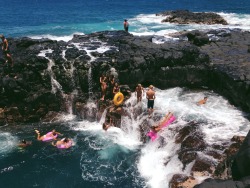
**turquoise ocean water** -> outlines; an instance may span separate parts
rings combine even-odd
[[[118,0],[93,0],[89,1],[85,0],[11,0],[6,1],[0,0],[0,32],[5,34],[8,37],[30,36],[35,37],[48,37],[62,39],[66,40],[75,33],[82,33],[86,34],[98,31],[109,30],[118,30],[123,29],[123,20],[128,18],[130,25],[130,32],[140,35],[147,34],[157,34],[159,35],[184,29],[203,28],[199,25],[187,26],[178,26],[174,24],[160,24],[161,18],[155,17],[155,13],[167,10],[185,9],[196,12],[215,12],[224,16],[226,20],[230,23],[230,27],[238,27],[246,29],[250,29],[249,17],[250,19],[250,0],[244,0],[235,1],[229,0],[143,0],[128,0],[124,1]],[[210,26],[213,28],[221,26]]]

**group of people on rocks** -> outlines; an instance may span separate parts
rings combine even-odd
[[[120,87],[118,83],[118,82],[115,81],[115,79],[114,75],[112,75],[109,77],[108,77],[103,74],[103,76],[102,74],[100,78],[101,92],[101,100],[104,100],[106,96],[107,90],[108,89],[110,94],[112,95],[109,97],[113,98],[114,97],[116,93],[120,92]]]
[[[149,118],[151,117],[154,110],[154,101],[156,97],[155,98],[155,93],[153,85],[150,85],[148,88],[147,92],[146,90],[147,106],[148,114]],[[172,112],[168,112],[164,117],[157,125],[152,127],[153,131],[157,132],[161,130],[163,125],[172,117],[173,117],[173,113]],[[138,84],[135,89],[135,94],[137,98],[137,103],[141,102],[145,91],[141,84]],[[101,100],[104,100],[105,94],[105,90],[103,90],[103,85],[108,85],[105,83],[101,83],[105,80],[107,80],[108,79],[104,76],[103,75],[100,79],[101,86],[102,90],[102,96]],[[103,123],[103,129],[106,131],[111,125],[112,127],[112,121],[110,117],[110,121],[109,123],[107,122]],[[198,105],[202,105],[206,103],[208,98],[208,97],[205,96],[203,99],[198,101],[197,104]],[[114,85],[113,90],[113,96],[120,90],[116,88],[118,87],[119,89],[118,83],[115,83],[118,85]]]
[[[58,132],[54,129],[53,130],[44,135],[41,136],[40,131],[36,130],[35,131],[36,135],[37,133],[37,140],[45,142],[52,141],[52,145],[60,149],[65,149],[70,148],[73,144],[73,140],[69,138],[66,137],[58,140],[57,137],[62,134]],[[32,144],[32,142],[31,141],[27,141],[23,139],[18,145],[18,146],[23,148],[28,146]],[[53,142],[54,141],[56,142]]]

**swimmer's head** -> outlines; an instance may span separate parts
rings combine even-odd
[[[52,132],[53,135],[56,135],[57,134],[55,129],[53,129]]]
[[[138,87],[141,87],[141,84],[138,84]]]
[[[153,85],[150,85],[149,88],[152,89],[153,89]]]

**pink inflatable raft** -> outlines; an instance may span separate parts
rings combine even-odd
[[[52,132],[48,132],[45,136],[44,134],[42,141],[46,141],[44,142],[49,141],[56,139],[58,135],[59,134],[53,135]]]
[[[73,144],[74,143],[70,140],[66,143],[56,145],[57,148],[60,149],[65,149],[70,148]]]
[[[156,132],[152,130],[151,130],[147,133],[147,137],[148,135],[151,139],[151,141],[153,141],[158,137],[157,132]],[[168,121],[164,124],[163,124],[162,128],[166,127],[172,123],[172,122],[176,120],[175,116],[172,115]]]

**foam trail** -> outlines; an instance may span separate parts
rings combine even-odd
[[[75,33],[71,35],[61,36],[50,35],[50,34],[45,35],[29,36],[28,37],[32,39],[42,39],[47,38],[53,40],[59,41],[63,41],[67,42],[71,40],[72,40],[73,36],[76,35],[84,35],[84,33],[82,33],[78,32],[80,33]]]
[[[9,153],[15,148],[17,147],[17,142],[18,144],[17,138],[11,135],[10,133],[6,132],[0,132],[0,141],[1,139],[0,146],[0,158],[3,157]]]
[[[135,159],[128,163],[128,158],[134,158],[133,154],[138,147],[140,143],[128,137],[126,133],[120,129],[115,127],[112,127],[105,131],[102,128],[102,124],[95,122],[82,121],[77,124],[72,126],[72,129],[76,130],[81,132],[85,137],[84,141],[88,145],[82,154],[80,162],[80,167],[82,171],[82,178],[86,181],[95,181],[104,183],[109,186],[113,186],[123,179],[131,178],[131,174],[135,180],[137,177],[133,176],[136,167],[134,163]],[[117,174],[121,174],[118,177]]]

